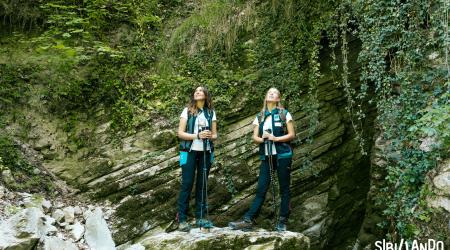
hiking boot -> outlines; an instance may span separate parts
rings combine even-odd
[[[252,230],[253,226],[253,224],[251,220],[244,218],[243,220],[234,222],[231,222],[227,225],[233,230],[237,230],[248,231]]]
[[[196,222],[196,226],[202,228],[212,228],[214,226],[212,222],[210,220],[206,219],[197,219]]]
[[[286,224],[282,223],[283,222],[278,222],[276,226],[275,225],[275,230],[279,232],[285,232],[287,229]]]
[[[189,232],[191,228],[190,224],[188,222],[184,221],[185,222],[180,222],[178,227],[178,231],[187,232]]]
[[[285,232],[287,229],[286,225],[287,219],[283,217],[280,217],[276,225],[275,226],[275,231],[281,232]]]

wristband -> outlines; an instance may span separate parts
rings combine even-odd
[[[197,133],[197,139],[200,139],[199,133]]]

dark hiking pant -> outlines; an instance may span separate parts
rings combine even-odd
[[[191,191],[194,183],[194,179],[196,176],[195,197],[195,218],[204,218],[206,213],[207,204],[206,195],[207,179],[209,172],[211,164],[210,156],[212,155],[207,150],[205,154],[203,151],[190,151],[188,154],[187,164],[181,166],[182,170],[182,176],[181,187],[177,204],[178,204],[178,218],[180,222],[186,221]],[[204,171],[204,156],[206,153],[206,183],[203,179]]]
[[[277,174],[273,177],[278,179],[281,202],[280,204],[279,217],[287,220],[290,210],[289,204],[290,200],[290,171],[292,162],[292,158],[278,159],[276,155],[272,157],[274,172]],[[255,219],[259,213],[266,196],[267,192],[270,187],[270,174],[269,159],[267,155],[264,160],[261,161],[260,169],[257,186],[256,195],[249,209],[244,216],[244,219],[248,220]]]

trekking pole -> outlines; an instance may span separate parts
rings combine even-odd
[[[201,220],[200,226],[200,230],[204,229],[208,229],[209,231],[209,228],[204,228],[202,222],[203,224],[203,206],[205,207],[206,211],[206,219],[208,219],[208,204],[207,199],[208,201],[207,188],[207,170],[206,157],[207,145],[209,141],[208,139],[203,139],[203,169],[202,188],[201,207],[201,216],[200,220]],[[205,130],[205,129],[206,128],[202,129]]]
[[[204,157],[203,176],[205,192],[205,200],[204,200],[206,212],[206,219],[210,219],[208,217],[208,188],[207,171],[207,164],[206,160],[207,158],[206,154],[207,146],[209,142],[209,139],[205,139],[204,146]]]
[[[276,223],[278,219],[277,220],[276,210],[277,212],[275,187],[274,180],[275,182],[274,173],[273,163],[272,152],[272,147],[273,141],[269,140],[267,140],[268,154],[269,165],[270,173],[270,178],[272,194],[273,202],[274,222],[275,224]],[[267,129],[269,130],[265,130],[269,133],[271,133],[271,129]],[[277,224],[273,225],[275,226]]]

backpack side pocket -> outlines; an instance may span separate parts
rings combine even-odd
[[[186,151],[180,151],[180,155],[179,159],[180,167],[181,167],[187,163],[188,157],[188,152]]]

